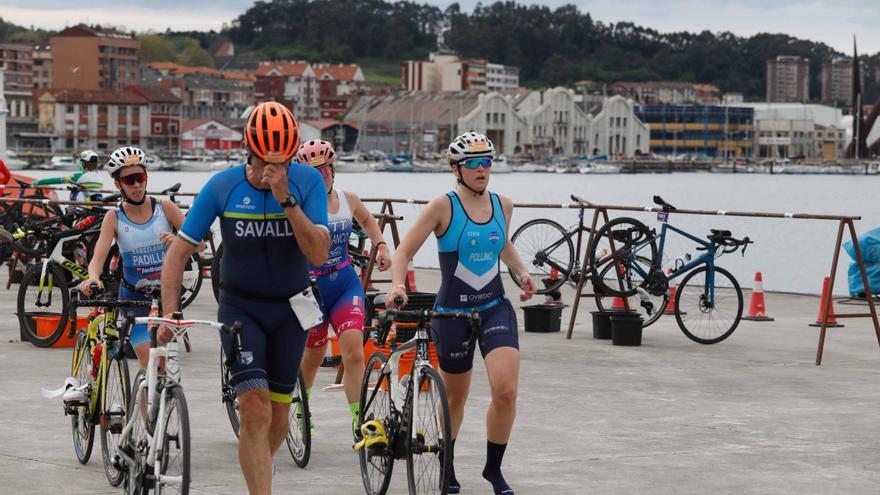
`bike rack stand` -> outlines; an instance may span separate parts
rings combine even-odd
[[[854,222],[862,218],[858,216],[848,216],[790,213],[744,212],[677,209],[673,213],[680,214],[747,217],[814,220],[835,221],[839,224],[830,273],[829,296],[824,303],[824,307],[815,362],[816,366],[821,365],[829,316],[835,278],[841,250],[843,246],[844,230],[848,230],[855,255],[855,262],[859,268],[869,308],[869,313],[834,313],[836,318],[871,318],[879,347],[880,345],[880,322],[867,276]],[[575,203],[563,207],[594,209],[590,239],[583,257],[584,261],[578,283],[567,335],[567,339],[571,338],[576,320],[579,298],[594,296],[594,294],[583,294],[583,286],[585,282],[589,249],[599,216],[602,215],[604,220],[608,221],[607,211],[662,212],[662,207],[647,207],[585,204]]]
[[[383,201],[383,205],[379,214],[372,214],[377,220],[380,232],[384,235],[386,226],[390,229],[392,237],[393,245],[396,249],[400,242],[399,229],[398,231],[397,221],[402,221],[404,217],[393,214],[393,204],[389,201]],[[364,269],[361,275],[361,280],[364,291],[373,283],[392,283],[391,279],[373,279],[372,277],[376,262],[376,257],[378,250],[378,246],[372,245],[370,251],[367,265]],[[405,280],[406,292],[410,292],[409,280]]]

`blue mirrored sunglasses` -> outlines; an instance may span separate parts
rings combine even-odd
[[[486,169],[490,169],[492,165],[492,159],[484,157],[482,158],[475,158],[464,161],[460,164],[465,168],[475,170],[481,166]]]

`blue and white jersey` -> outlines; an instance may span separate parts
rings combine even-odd
[[[299,247],[286,214],[270,190],[257,189],[246,180],[246,166],[242,165],[215,174],[202,189],[192,206],[179,235],[195,245],[204,239],[215,219],[219,217],[223,248],[221,269],[223,286],[260,295],[290,297],[309,286],[309,264]],[[312,223],[327,227],[327,195],[320,172],[309,166],[293,163],[288,168],[289,190]]]
[[[172,228],[164,213],[161,201],[150,198],[153,208],[153,214],[149,221],[142,224],[136,223],[127,217],[122,206],[116,207],[117,221],[117,242],[123,262],[123,277],[126,283],[133,285],[143,279],[159,279],[166,250],[166,246],[161,242],[160,235],[164,232],[172,232]]]
[[[451,192],[446,194],[451,204],[452,212],[450,223],[446,231],[437,238],[441,273],[441,286],[436,299],[438,305],[449,308],[473,308],[493,301],[505,295],[500,274],[500,254],[506,243],[506,221],[500,200],[496,194],[489,193],[493,210],[491,218],[486,223],[478,223],[469,218],[456,193]]]
[[[330,231],[331,241],[330,250],[327,263],[316,269],[321,270],[329,269],[347,261],[350,257],[348,251],[349,241],[353,227],[353,214],[344,192],[337,189],[336,193],[338,197],[339,207],[336,213],[328,213],[328,226]]]

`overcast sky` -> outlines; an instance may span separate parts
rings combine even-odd
[[[851,52],[853,33],[858,37],[860,53],[880,53],[880,0],[630,0],[626,3],[619,0],[566,1],[562,0],[540,0],[527,3],[541,3],[552,7],[573,2],[583,11],[588,11],[594,19],[606,22],[629,21],[661,31],[729,31],[746,36],[761,32],[785,33],[801,38],[824,42],[841,51]],[[148,2],[129,0],[0,0],[0,18],[22,25],[57,29],[80,22],[113,24],[140,31],[151,29],[162,32],[168,27],[174,30],[218,30],[255,2],[248,0],[155,0]],[[477,0],[461,0],[463,9],[471,9]],[[438,4],[444,7],[453,2],[442,0]]]

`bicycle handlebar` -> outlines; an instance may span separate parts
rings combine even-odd
[[[241,339],[241,333],[243,325],[240,321],[236,321],[231,325],[216,321],[202,320],[184,320],[182,313],[178,311],[172,314],[172,317],[159,317],[155,316],[135,317],[133,313],[129,312],[126,317],[121,336],[127,336],[131,327],[136,324],[145,324],[151,327],[151,342],[155,342],[156,329],[160,326],[170,327],[177,333],[182,333],[194,326],[199,326],[217,329],[233,337],[233,352],[226,359],[226,366],[231,367],[238,361],[243,363]]]
[[[409,310],[397,309],[386,309],[378,316],[379,328],[375,341],[377,346],[384,346],[393,323],[400,317],[405,317],[417,319],[417,324],[421,329],[430,319],[453,319],[468,320],[470,324],[470,330],[468,338],[464,344],[465,350],[469,350],[479,332],[481,324],[481,318],[478,311],[436,311],[432,309]],[[384,295],[377,295],[374,299],[374,304],[379,305],[384,304]],[[394,300],[396,304],[402,304],[402,299],[398,297]]]

